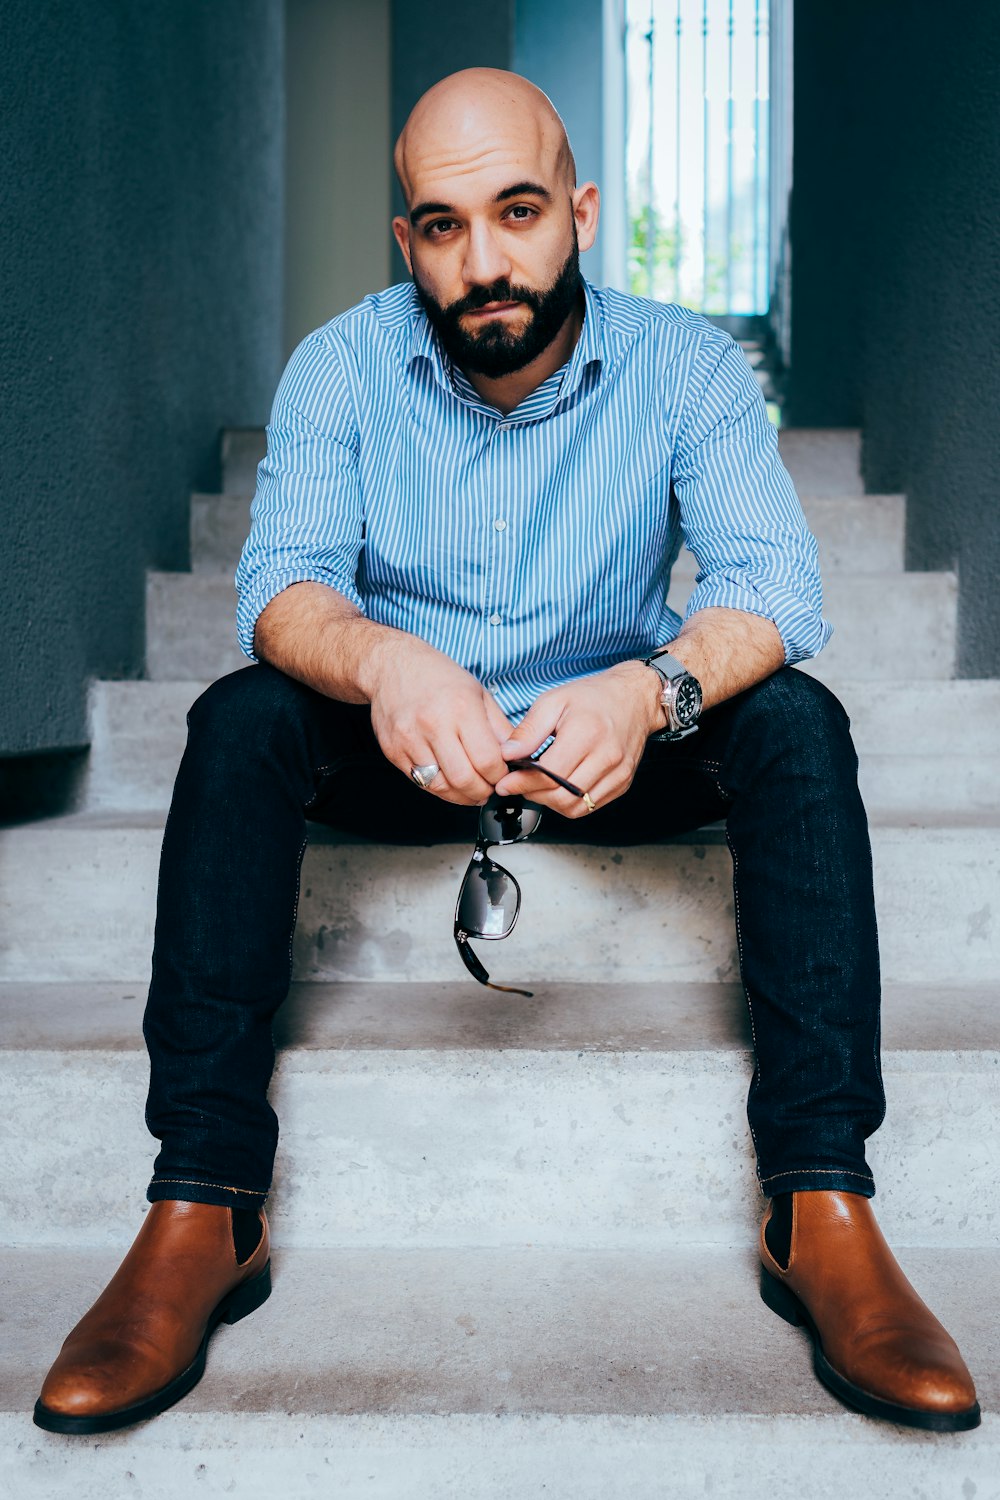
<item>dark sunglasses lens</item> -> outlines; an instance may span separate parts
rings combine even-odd
[[[507,844],[527,837],[538,827],[543,809],[518,797],[512,797],[506,800],[493,797],[480,809],[480,838],[485,842],[496,844]]]
[[[505,938],[513,928],[518,912],[520,895],[516,882],[507,872],[491,861],[483,859],[471,865],[466,875],[460,894],[456,919],[458,926],[470,936]]]

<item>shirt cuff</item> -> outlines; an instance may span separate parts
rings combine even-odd
[[[698,611],[710,608],[729,608],[770,619],[776,626],[784,648],[786,666],[814,658],[826,645],[833,633],[832,625],[824,620],[820,611],[789,588],[772,579],[757,578],[742,573],[739,578],[716,575],[697,585],[688,600],[684,614],[685,621]]]
[[[261,574],[249,590],[240,593],[237,609],[237,632],[240,649],[253,662],[257,661],[253,648],[255,627],[258,619],[270,601],[294,583],[316,582],[332,588],[364,614],[364,604],[353,582],[316,567],[299,568]]]

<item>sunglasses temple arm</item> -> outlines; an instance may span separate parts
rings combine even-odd
[[[506,762],[511,770],[535,770],[543,772],[571,794],[578,797],[585,795],[582,790],[566,779],[540,763],[529,758]]]
[[[518,994],[529,998],[533,998],[533,992],[497,983],[490,980],[488,973],[470,946],[467,934],[460,929],[456,929],[455,938],[461,956],[467,968],[474,978],[484,986],[508,993]]]

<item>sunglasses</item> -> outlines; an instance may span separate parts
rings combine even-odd
[[[469,943],[469,939],[498,940],[508,937],[516,924],[521,902],[521,890],[514,876],[490,857],[490,848],[516,843],[529,837],[540,825],[543,809],[517,795],[501,796],[495,792],[480,809],[478,834],[472,857],[461,886],[455,913],[454,935],[460,956],[471,975],[485,987],[531,997],[533,992],[493,982]],[[575,796],[584,795],[579,788],[531,758],[508,762],[511,770],[540,770]]]

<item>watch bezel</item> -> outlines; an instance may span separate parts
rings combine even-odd
[[[682,676],[671,680],[673,689],[673,716],[678,720],[679,726],[685,728],[696,722],[702,710],[703,694],[700,683],[689,671]],[[694,702],[693,711],[685,711],[681,705],[682,694],[686,696],[691,695]]]
[[[660,701],[668,722],[668,729],[657,737],[683,736],[693,731],[702,710],[703,692],[699,681],[671,652],[668,646],[659,649],[642,660],[644,664],[656,672],[661,682]],[[696,694],[696,705],[693,713],[685,712],[683,716],[678,710],[678,701],[682,687],[686,689],[693,689]],[[659,659],[666,656],[675,670],[670,671],[670,666],[662,665]]]

